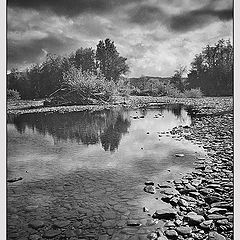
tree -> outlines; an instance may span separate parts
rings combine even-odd
[[[74,57],[74,64],[79,70],[81,67],[82,71],[89,71],[95,73],[96,73],[96,69],[95,56],[94,50],[91,48],[81,48],[77,50]]]
[[[114,42],[109,39],[107,39],[104,41],[100,40],[97,46],[96,56],[97,66],[108,81],[112,80],[116,83],[118,81],[120,76],[123,74],[127,73],[129,69],[128,65],[126,63],[127,58],[121,57],[118,52],[114,44]]]
[[[183,92],[186,86],[185,81],[184,83],[183,75],[185,71],[186,73],[186,67],[181,66],[176,70],[175,71],[175,72],[170,81],[170,83],[174,85],[176,88],[182,92]]]
[[[190,73],[188,75],[188,82],[190,88],[201,88],[204,94],[209,96],[213,96],[232,95],[233,93],[233,47],[230,41],[221,39],[213,46],[207,45],[200,54],[196,55],[191,65]]]

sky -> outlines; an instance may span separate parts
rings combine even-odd
[[[214,45],[220,38],[233,40],[233,0],[227,0],[112,0],[8,0],[7,5],[7,69],[14,67],[21,69],[28,67],[35,63],[41,63],[48,53],[67,55],[81,47],[91,47],[95,49],[99,41],[109,38],[114,42],[120,55],[127,58],[127,63],[130,68],[129,77],[139,77],[143,75],[165,77],[172,76],[179,66],[185,66],[189,69],[194,56],[202,51],[207,44]]]

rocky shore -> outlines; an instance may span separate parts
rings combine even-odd
[[[164,194],[161,199],[169,204],[173,208],[157,210],[152,217],[159,219],[167,219],[162,232],[158,230],[147,237],[150,239],[165,239],[165,236],[170,239],[203,239],[218,240],[233,239],[233,113],[229,113],[218,115],[214,115],[210,110],[206,115],[194,118],[192,126],[187,128],[189,134],[186,134],[186,128],[183,127],[175,128],[171,131],[171,135],[179,135],[197,144],[201,143],[207,153],[206,158],[196,158],[195,165],[195,171],[182,177],[183,178],[173,180],[170,184],[162,185],[158,185],[154,188]],[[222,112],[225,112],[223,107]]]
[[[114,172],[80,172],[70,176],[63,176],[56,179],[44,180],[33,184],[17,182],[8,184],[8,239],[28,239],[32,240],[53,239],[57,240],[96,239],[104,240],[111,239],[156,239],[160,240],[173,239],[192,239],[227,240],[233,239],[233,98],[176,99],[168,98],[135,97],[128,100],[126,107],[142,107],[151,105],[179,103],[190,106],[193,111],[192,126],[182,126],[174,128],[167,134],[171,137],[184,138],[204,148],[206,153],[206,157],[195,157],[195,171],[187,174],[178,179],[173,179],[167,182],[142,181],[142,190],[136,194],[135,183],[139,181],[135,179],[126,179]],[[156,202],[165,202],[152,212],[148,210],[148,206],[143,207],[136,200],[138,195],[148,195]],[[40,111],[38,109],[10,108],[7,113],[18,114]],[[89,110],[89,106],[72,107],[68,108],[62,107],[56,110],[50,109],[50,111],[75,111]],[[107,183],[102,181],[103,177],[110,179]],[[179,153],[178,159],[184,158],[184,154]],[[99,106],[91,106],[91,110],[98,109]],[[83,196],[87,191],[89,198]],[[35,199],[29,198],[30,193]],[[112,106],[100,106],[102,108]]]

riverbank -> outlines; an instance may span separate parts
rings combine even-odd
[[[175,191],[169,194],[165,194],[161,199],[170,204],[175,211],[174,217],[170,217],[172,221],[167,221],[162,232],[168,238],[182,239],[188,237],[187,239],[217,239],[215,240],[233,239],[233,147],[233,112],[225,112],[224,109],[219,108],[224,114],[213,115],[214,111],[208,110],[208,115],[194,118],[192,125],[189,129],[190,135],[185,135],[183,127],[175,128],[171,131],[172,136],[176,134],[181,135],[190,141],[197,144],[201,143],[207,154],[205,158],[196,158],[195,164],[196,171],[186,175],[180,179],[176,179],[171,182]],[[173,210],[167,210],[164,215],[170,215]],[[162,215],[159,217],[158,212],[154,214],[159,218],[163,218]]]
[[[127,100],[120,97],[116,97],[113,102],[105,105],[88,105],[68,106],[48,107],[44,107],[43,104],[44,100],[40,100],[36,101],[32,100],[27,100],[9,101],[7,104],[7,113],[14,114],[36,113],[41,112],[73,112],[89,110],[94,111],[112,108],[120,105],[124,107],[132,108],[136,108],[157,104],[159,105],[164,104],[183,104],[188,106],[192,106],[200,114],[213,114],[219,112],[233,111],[233,97],[215,97],[193,98],[173,98],[164,96],[164,97],[137,96],[130,96]]]
[[[206,152],[206,157],[195,156],[196,171],[188,174],[179,179],[173,179],[169,182],[154,182],[155,194],[144,193],[143,187],[137,195],[149,194],[156,203],[160,203],[160,199],[164,200],[169,207],[156,209],[156,214],[149,213],[146,205],[144,209],[134,201],[138,196],[134,194],[134,179],[125,179],[113,171],[101,172],[96,172],[93,176],[92,172],[80,172],[73,175],[59,177],[50,181],[45,180],[34,184],[9,184],[9,239],[72,239],[158,239],[163,240],[167,238],[172,239],[233,239],[233,111],[233,103],[231,98],[175,99],[171,98],[131,97],[123,106],[136,108],[151,105],[171,104],[178,103],[192,106],[196,113],[192,120],[192,126],[174,128],[167,134],[171,137],[179,136],[202,146]],[[8,109],[9,113],[17,114],[30,113],[42,109],[42,111],[58,111],[63,112],[68,111],[97,110],[115,106],[73,106],[69,107],[24,109],[24,104],[19,108],[16,104],[14,108]],[[35,199],[29,199],[26,206],[26,199],[31,193]],[[89,192],[91,198],[84,197],[84,192]],[[101,180],[106,176],[110,180],[106,183]],[[179,154],[179,162],[186,156]],[[130,213],[129,206],[134,206],[134,211]],[[118,202],[121,196],[125,198],[124,202]],[[152,186],[152,182],[146,182],[148,186]],[[118,194],[119,198],[114,198],[114,194]],[[117,183],[112,179],[118,179]],[[93,205],[99,206],[93,209]],[[39,197],[43,194],[44,198]]]

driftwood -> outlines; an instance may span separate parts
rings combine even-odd
[[[45,106],[49,106],[68,105],[72,105],[76,104],[78,105],[87,104],[91,104],[95,101],[98,103],[108,104],[103,93],[99,92],[85,92],[82,90],[76,89],[78,90],[72,89],[61,88],[56,90],[52,93],[49,96],[50,99],[46,100],[44,103]]]

